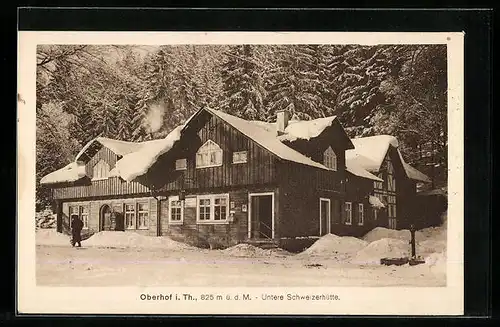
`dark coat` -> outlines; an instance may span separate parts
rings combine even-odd
[[[81,231],[83,227],[83,221],[81,220],[77,217],[76,217],[72,219],[71,226],[72,234],[73,238],[73,242],[77,242],[81,241]]]

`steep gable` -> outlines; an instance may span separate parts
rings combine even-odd
[[[399,145],[397,140],[394,136],[386,135],[378,135],[369,137],[357,138],[351,139],[355,147],[356,148],[346,151],[346,165],[361,167],[372,173],[376,173],[379,172],[383,163],[392,148],[397,155],[391,156],[392,160],[399,162],[406,176],[410,179],[417,181],[426,182],[430,181],[429,177],[415,169],[407,163],[405,161],[399,149]]]

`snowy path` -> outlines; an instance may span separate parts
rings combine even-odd
[[[229,255],[220,251],[192,250],[167,251],[160,249],[118,249],[86,247],[79,249],[63,246],[38,245],[36,250],[37,262],[36,276],[38,285],[69,286],[221,286],[428,286],[446,286],[445,274],[435,272],[428,264],[414,267],[404,266],[399,267],[374,265],[360,265],[343,263],[327,257],[312,257],[291,255],[266,257],[238,257]]]

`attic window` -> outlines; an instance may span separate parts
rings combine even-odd
[[[209,140],[202,145],[199,149],[196,154],[196,167],[199,168],[207,167],[222,166],[222,160],[223,152],[221,148],[214,142]]]
[[[247,151],[240,151],[236,152],[233,152],[233,163],[246,163],[247,161]]]
[[[93,168],[93,180],[97,180],[106,179],[109,177],[110,172],[110,168],[109,164],[102,160],[99,160]]]
[[[337,157],[335,153],[331,147],[329,147],[325,150],[324,155],[324,165],[328,168],[335,171],[337,170]]]
[[[186,170],[187,168],[187,159],[185,158],[181,159],[177,159],[175,162],[175,169],[178,170]]]

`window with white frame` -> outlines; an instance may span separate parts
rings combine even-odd
[[[175,169],[178,170],[186,170],[187,168],[187,159],[185,158],[181,158],[183,159],[177,159],[175,162]]]
[[[222,165],[222,161],[223,153],[222,149],[214,141],[209,140],[203,144],[198,150],[196,154],[196,167],[198,168],[218,166]]]
[[[133,203],[129,203],[125,204],[125,211],[124,209],[125,215],[125,225],[127,229],[135,229],[135,204]]]
[[[324,165],[328,168],[336,171],[337,169],[337,157],[335,153],[331,147],[329,147],[325,150],[324,155]]]
[[[226,220],[227,212],[227,200],[225,196],[220,196],[222,197],[215,197],[214,200],[214,220],[218,221],[225,220]]]
[[[100,160],[94,165],[93,170],[93,174],[92,178],[93,180],[106,179],[109,177],[110,169],[110,167],[108,163],[107,164],[104,160]]]
[[[358,206],[358,225],[363,225],[364,223],[364,207],[363,203],[359,203]]]
[[[79,206],[70,206],[69,209],[70,227],[71,226],[71,222],[72,220],[74,215],[79,216]]]
[[[233,152],[233,163],[246,163],[247,161],[247,151],[236,151],[238,152]]]
[[[88,206],[80,206],[80,219],[82,220],[83,224],[83,228],[86,229],[88,228],[89,214],[89,210]]]
[[[169,198],[169,222],[172,224],[181,224],[183,221],[183,205],[182,201],[179,200],[178,196],[174,196]]]
[[[207,195],[199,196],[197,202],[197,219],[199,223],[222,223],[228,221],[228,206],[229,198],[228,194],[220,194],[218,195]]]
[[[83,229],[88,229],[89,215],[89,209],[88,205],[74,205],[69,207],[69,215],[70,229],[71,227],[71,223],[73,216],[77,216],[83,223]]]
[[[350,202],[345,202],[345,224],[347,225],[351,225],[352,223],[352,203]]]
[[[146,201],[142,203],[138,203],[137,206],[138,226],[139,229],[147,229],[148,227],[149,213],[149,205]]]
[[[203,221],[209,221],[210,219],[211,209],[210,211],[211,205],[211,199],[209,198],[201,198],[199,199],[198,200],[198,220]]]

